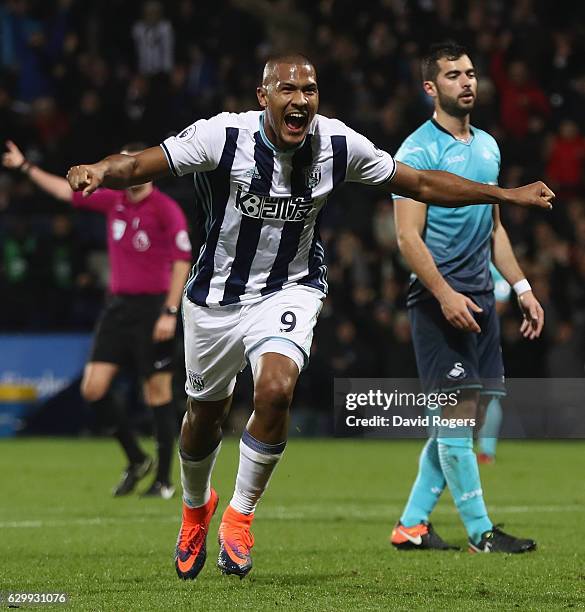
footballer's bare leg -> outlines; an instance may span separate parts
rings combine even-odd
[[[284,443],[287,439],[289,420],[289,410],[299,373],[296,363],[286,356],[276,353],[266,353],[260,357],[256,368],[254,390],[254,410],[246,426],[247,432],[257,440],[271,445]]]
[[[231,407],[233,396],[216,401],[200,401],[190,397],[187,401],[187,410],[183,420],[180,438],[180,447],[183,452],[194,458],[202,458],[206,456],[217,447],[222,437],[222,427]]]
[[[242,435],[240,443],[240,460],[233,497],[223,515],[219,530],[220,551],[217,565],[223,573],[236,575],[242,578],[252,569],[251,549],[255,541],[250,530],[256,506],[267,487],[272,474],[283,453],[286,443],[289,419],[289,410],[299,373],[298,365],[289,357],[276,353],[267,352],[259,357],[254,370],[254,410]]]

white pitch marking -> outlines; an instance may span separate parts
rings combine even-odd
[[[364,518],[386,520],[391,519],[402,510],[402,506],[380,506],[369,507],[338,506],[326,513],[314,510],[310,506],[288,509],[284,506],[276,506],[268,508],[259,515],[262,519],[291,521],[306,520],[316,520],[329,521],[334,518],[357,520]],[[120,523],[178,523],[178,516],[125,516],[123,517],[94,517],[71,519],[4,521],[0,521],[0,529],[7,528],[21,529],[36,528],[52,528],[69,527],[73,525],[86,526],[102,526]],[[490,512],[494,512],[513,514],[536,513],[585,513],[585,506],[581,505],[503,506],[490,506]],[[434,513],[445,514],[455,514],[456,510],[452,508],[437,508]]]

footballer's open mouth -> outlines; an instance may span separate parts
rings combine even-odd
[[[299,134],[303,132],[306,128],[308,124],[309,116],[307,112],[295,110],[289,112],[285,114],[284,119],[285,124],[288,130],[293,134]]]
[[[475,97],[473,93],[469,92],[465,92],[465,93],[459,95],[459,99],[464,100],[462,101],[468,102],[473,101]]]

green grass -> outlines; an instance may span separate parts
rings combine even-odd
[[[67,592],[71,600],[68,609],[93,611],[270,610],[517,610],[585,609],[585,509],[584,442],[502,442],[497,465],[481,469],[484,489],[493,520],[505,523],[508,531],[538,539],[538,552],[525,556],[473,555],[466,553],[398,553],[388,545],[387,537],[406,499],[415,471],[420,442],[321,440],[292,440],[258,511],[255,526],[254,570],[245,581],[221,576],[215,566],[217,516],[213,520],[207,565],[196,582],[179,582],[173,569],[172,554],[180,517],[180,500],[112,499],[108,493],[122,466],[119,452],[111,441],[25,439],[0,442],[0,591]],[[231,495],[237,461],[237,441],[226,440],[213,478],[220,495],[220,514]],[[465,534],[446,494],[434,514],[434,524],[443,537],[465,546]]]

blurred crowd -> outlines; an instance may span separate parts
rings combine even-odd
[[[169,2],[118,0],[7,0],[0,7],[0,139],[14,139],[32,163],[63,176],[70,164],[95,161],[133,139],[155,144],[198,119],[224,110],[239,111],[258,108],[254,93],[267,55],[297,49],[313,58],[318,68],[322,114],[338,117],[393,154],[411,131],[430,116],[432,105],[421,89],[419,59],[429,43],[451,38],[466,46],[477,68],[481,87],[471,123],[492,133],[502,149],[501,185],[509,187],[544,178],[558,195],[552,214],[507,208],[502,215],[516,251],[547,314],[544,338],[532,344],[520,339],[518,310],[512,300],[503,315],[502,334],[508,376],[582,376],[584,360],[585,286],[585,5],[557,0],[368,0],[177,0]],[[397,248],[390,194],[369,188],[345,186],[331,197],[322,226],[328,256],[330,293],[317,328],[311,366],[298,391],[319,405],[330,389],[322,382],[334,376],[416,376],[405,300],[409,274]],[[91,213],[75,213],[39,192],[19,172],[0,170],[0,327],[4,330],[90,330],[103,302],[107,266],[103,220]],[[179,201],[189,217],[195,244],[202,238],[189,178],[161,182],[160,187]]]

